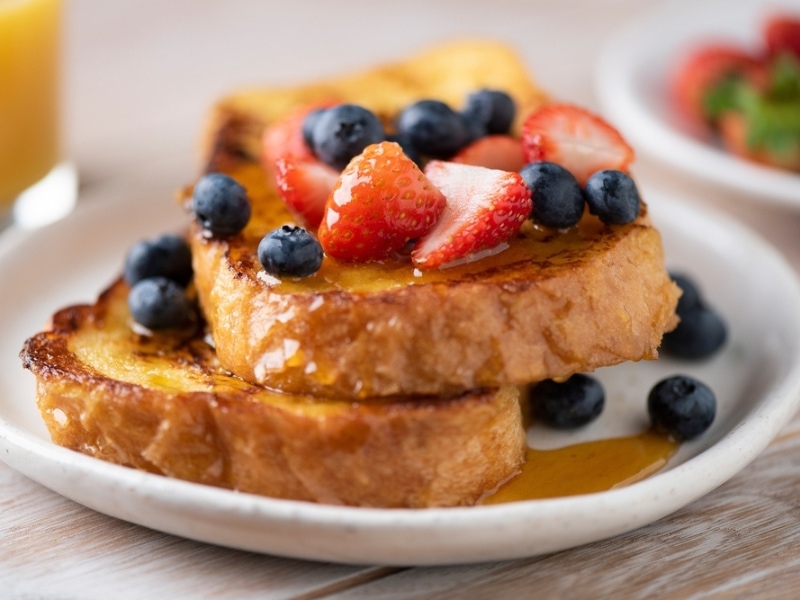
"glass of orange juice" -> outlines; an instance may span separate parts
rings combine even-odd
[[[13,215],[15,222],[23,227],[41,225],[59,218],[70,211],[75,202],[77,183],[74,169],[62,160],[60,117],[60,100],[61,0],[0,0],[0,216]]]

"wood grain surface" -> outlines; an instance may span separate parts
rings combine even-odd
[[[211,598],[677,598],[800,598],[800,420],[795,418],[761,456],[725,485],[677,513],[632,533],[567,551],[522,560],[437,568],[358,567],[293,560],[232,550],[174,537],[110,518],[58,496],[0,463],[0,599]],[[68,0],[66,20],[66,120],[69,153],[81,169],[83,197],[89,201],[134,190],[166,194],[192,177],[198,124],[207,105],[230,87],[266,81],[291,81],[300,67],[311,77],[400,55],[425,42],[457,34],[480,33],[502,38],[520,46],[543,84],[559,96],[590,106],[595,105],[591,79],[593,60],[602,44],[624,20],[667,1],[497,0],[487,15],[485,2],[450,0],[438,3],[409,0],[392,7],[357,0],[279,4],[242,0],[215,3],[208,0]],[[642,157],[636,175],[649,186],[695,196],[734,215],[775,243],[795,266],[800,265],[800,211],[767,207],[685,178]]]

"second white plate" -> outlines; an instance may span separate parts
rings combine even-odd
[[[703,0],[683,0],[669,3],[643,18],[631,22],[615,35],[602,52],[595,68],[595,86],[603,114],[617,126],[633,147],[696,177],[744,194],[755,201],[781,204],[800,209],[800,174],[751,163],[728,153],[716,145],[710,137],[696,130],[680,116],[670,102],[668,79],[675,64],[690,48],[707,42],[725,40],[753,48],[761,47],[760,31],[765,17],[780,10],[800,14],[800,0],[781,0],[773,3],[760,0]]]

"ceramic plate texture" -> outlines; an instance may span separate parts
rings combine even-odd
[[[718,396],[719,413],[711,429],[698,440],[684,445],[664,470],[641,482],[608,492],[573,497],[470,508],[411,510],[362,509],[275,500],[187,483],[108,464],[52,445],[34,406],[34,378],[21,368],[18,353],[25,338],[39,329],[54,310],[68,303],[88,301],[117,275],[125,250],[136,240],[180,227],[182,217],[170,203],[134,198],[86,204],[66,220],[35,232],[8,231],[0,237],[0,287],[3,291],[0,324],[0,458],[19,471],[64,496],[103,513],[158,530],[219,545],[291,557],[360,564],[431,565],[508,559],[561,550],[636,529],[675,511],[714,489],[743,468],[762,450],[796,411],[800,390],[800,288],[789,266],[767,243],[723,215],[696,210],[679,201],[648,193],[654,222],[662,229],[670,268],[693,275],[730,324],[730,341],[712,361],[693,365],[664,360],[609,368],[598,371],[609,396],[608,408],[598,421],[579,434],[534,431],[536,446],[549,447],[640,431],[647,421],[644,399],[650,387],[661,377],[679,372],[692,374],[710,384]]]
[[[708,0],[671,2],[642,19],[631,22],[615,35],[601,54],[595,70],[595,86],[603,114],[617,126],[633,147],[694,176],[726,188],[736,190],[754,201],[776,203],[800,208],[800,174],[747,162],[722,150],[709,135],[690,124],[678,114],[670,101],[668,79],[676,61],[690,49],[701,43],[724,40],[752,48],[763,47],[760,36],[761,26],[766,16],[781,10],[800,14],[800,0],[778,0],[770,3],[760,0]]]

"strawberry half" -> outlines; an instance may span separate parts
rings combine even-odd
[[[672,76],[671,85],[671,93],[677,109],[694,122],[701,125],[708,124],[713,120],[709,113],[706,98],[710,91],[730,76],[739,76],[750,81],[760,88],[765,82],[766,72],[762,63],[753,56],[737,46],[719,44],[703,46],[693,51],[678,64]]]
[[[262,138],[261,162],[265,168],[275,179],[275,184],[279,194],[289,209],[303,226],[316,228],[321,220],[326,199],[338,179],[339,173],[318,159],[304,141],[302,130],[304,120],[311,111],[336,105],[334,101],[324,101],[302,106],[265,128]]]
[[[403,249],[409,241],[420,237],[430,230],[445,208],[445,197],[426,177],[416,164],[407,157],[399,145],[393,141],[369,145],[361,154],[353,158],[345,169],[327,200],[318,236],[324,250],[330,257],[349,262],[362,262],[382,260]]]
[[[531,193],[518,173],[450,162],[432,160],[425,166],[425,174],[432,183],[444,193],[447,203],[443,213],[433,229],[419,241],[412,252],[412,261],[416,266],[431,269],[450,265],[454,262],[466,259],[483,251],[497,248],[516,234],[532,209]]]
[[[526,118],[522,126],[522,140],[525,162],[544,161],[552,162],[562,165],[574,175],[581,185],[584,185],[590,176],[597,171],[608,169],[626,171],[634,158],[634,152],[617,130],[599,116],[583,108],[568,104],[549,104],[535,111]]]
[[[478,139],[468,145],[449,160],[453,162],[513,172],[521,170],[525,163],[521,141],[511,136],[505,135],[490,135]]]
[[[764,37],[768,54],[773,57],[783,52],[789,52],[800,60],[800,15],[776,14],[767,20],[764,27]]]

